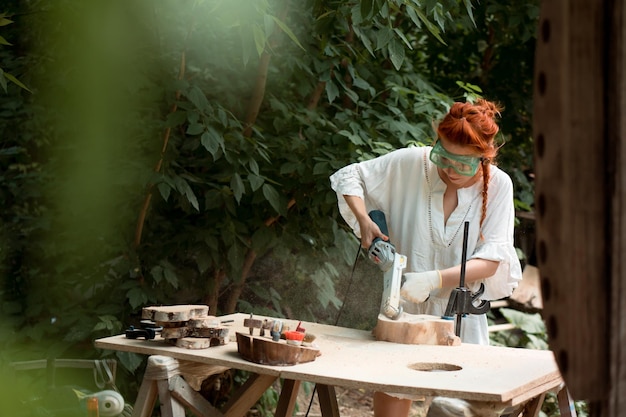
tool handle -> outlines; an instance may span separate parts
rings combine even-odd
[[[378,226],[380,230],[384,235],[389,236],[389,234],[385,215],[382,211],[378,210],[373,210],[368,213],[373,222]],[[374,243],[382,238],[378,237],[371,243]]]

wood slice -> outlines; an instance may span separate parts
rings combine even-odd
[[[217,328],[190,328],[190,336],[193,337],[214,338],[220,340],[220,344],[225,344],[229,339],[229,334],[230,328],[221,327]]]
[[[188,337],[184,337],[186,338],[177,339],[175,343],[177,347],[196,350],[201,349],[209,348],[215,346],[223,345],[225,341],[214,338],[206,338]]]
[[[164,328],[175,328],[186,327],[188,322],[186,321],[180,321],[182,322],[174,321],[170,322],[154,321],[155,325]]]
[[[160,306],[146,307],[142,309],[142,319],[150,319],[156,322],[178,322],[189,321],[191,318],[204,317],[208,316],[209,307],[205,305],[175,305],[171,306]]]
[[[220,321],[217,317],[213,316],[209,316],[205,317],[192,318],[188,321],[187,326],[193,328],[215,328],[220,326]]]
[[[446,320],[437,316],[427,315],[415,315],[406,313],[402,313],[400,317],[396,320],[389,319],[384,314],[379,314],[378,321],[373,333],[377,340],[406,344],[442,345],[449,346],[459,346],[461,342],[460,338],[454,334],[454,320]]]
[[[191,335],[191,330],[187,327],[178,327],[174,328],[163,328],[161,331],[161,337],[165,339],[177,339],[187,337]]]
[[[283,341],[275,342],[269,338],[247,335],[238,331],[236,334],[238,347],[238,351],[241,357],[249,361],[260,364],[278,366],[285,366],[314,361],[320,354],[319,349],[308,347],[291,345]]]

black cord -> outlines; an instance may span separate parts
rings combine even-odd
[[[356,254],[349,280],[347,289],[346,290],[342,304],[334,322],[334,326],[337,326],[345,305],[348,294],[350,294],[350,290],[354,279],[354,274],[356,267],[361,251],[362,245],[360,244]],[[311,396],[308,407],[305,417],[308,417],[310,411],[312,407],[313,401],[315,397],[317,385],[315,385],[313,390]]]

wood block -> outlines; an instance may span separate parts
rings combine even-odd
[[[216,328],[220,326],[220,322],[218,318],[214,316],[208,316],[204,317],[192,318],[188,321],[188,327],[195,328]]]
[[[193,318],[208,316],[209,307],[205,305],[174,305],[170,306],[159,306],[147,307],[142,309],[142,319],[149,319],[158,322],[186,322]]]
[[[320,354],[319,349],[310,347],[299,346],[288,344],[284,341],[275,342],[269,338],[247,335],[238,331],[236,334],[239,354],[244,359],[255,363],[267,365],[281,366],[292,365],[314,361]]]
[[[425,315],[415,315],[406,313],[402,313],[397,320],[388,319],[384,314],[379,314],[377,324],[373,332],[376,339],[380,341],[387,341],[397,343],[410,344],[457,346],[461,344],[460,338],[454,334],[454,320],[446,320],[437,316]]]
[[[173,328],[163,328],[161,331],[161,337],[165,339],[177,339],[186,337],[190,335],[191,331],[188,327],[179,327]]]
[[[527,308],[539,310],[543,309],[543,304],[539,271],[537,267],[530,265],[526,265],[523,271],[522,278],[518,286],[510,297],[509,297],[511,301],[518,303]]]
[[[223,327],[218,327],[214,328],[190,328],[190,337],[213,338],[220,339],[222,345],[226,343],[229,339],[229,333],[230,329]]]
[[[205,349],[211,347],[225,344],[224,339],[221,340],[217,338],[209,338],[187,337],[183,337],[185,338],[176,339],[175,345],[180,348],[193,349]]]

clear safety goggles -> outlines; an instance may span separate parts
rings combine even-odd
[[[472,176],[476,174],[482,158],[473,156],[460,155],[449,153],[443,146],[439,140],[438,140],[433,147],[430,154],[430,160],[440,168],[444,169],[451,168],[460,175],[467,176]]]

